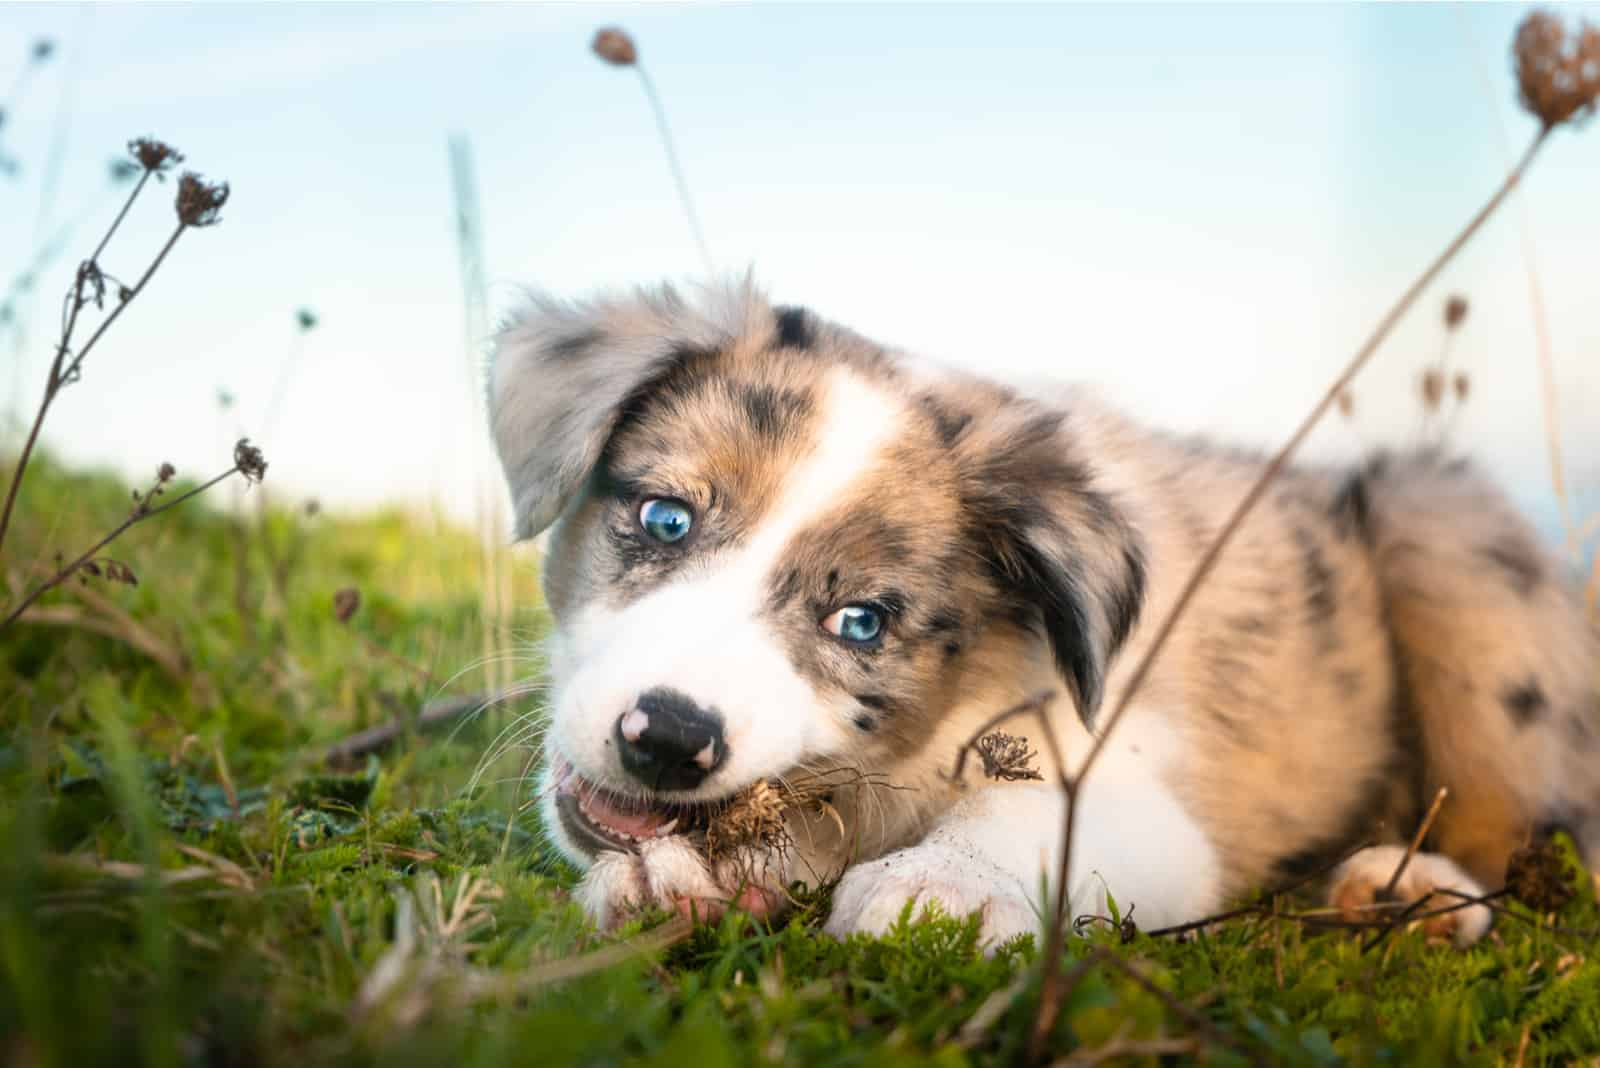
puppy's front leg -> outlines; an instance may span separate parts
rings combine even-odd
[[[857,932],[881,934],[897,919],[908,900],[914,902],[914,915],[936,900],[946,913],[962,917],[981,909],[984,940],[992,946],[1015,935],[1041,932],[1057,872],[1066,800],[1056,787],[1040,784],[995,784],[973,789],[936,826],[920,844],[849,868],[837,888],[827,930],[838,937]],[[1166,789],[1157,782],[1098,777],[1098,770],[1080,791],[1071,869],[1071,913],[1106,913],[1105,893],[1109,891],[1125,914],[1134,908],[1139,925],[1150,928],[1183,922],[1215,911],[1220,901],[1221,875],[1217,855],[1203,832]]]

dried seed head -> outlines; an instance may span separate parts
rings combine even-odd
[[[1353,418],[1355,410],[1355,403],[1353,394],[1350,390],[1346,389],[1340,391],[1337,397],[1337,403],[1341,416],[1347,419]]]
[[[260,482],[264,477],[268,465],[260,449],[250,445],[248,438],[241,438],[236,444],[233,456],[235,466],[248,482]]]
[[[592,50],[605,61],[616,66],[631,66],[637,62],[637,52],[634,42],[628,34],[619,28],[610,27],[599,30],[593,39]]]
[[[172,167],[184,160],[183,155],[166,143],[148,137],[129,141],[128,152],[146,172],[154,173],[159,177]]]
[[[1470,379],[1466,372],[1456,372],[1453,381],[1453,390],[1458,403],[1466,402],[1470,392]]]
[[[219,221],[219,212],[229,197],[229,187],[227,183],[208,184],[195,172],[185,172],[180,179],[175,206],[180,223],[185,226],[200,227],[212,225]]]
[[[89,560],[80,565],[79,571],[91,576],[99,577],[103,574],[102,570],[94,560]]]
[[[1469,308],[1467,299],[1463,296],[1458,294],[1448,297],[1444,307],[1444,322],[1447,329],[1455,330],[1465,319]]]
[[[165,483],[170,481],[176,476],[176,468],[169,462],[163,462],[158,469],[157,478],[159,483]]]
[[[1445,386],[1445,378],[1443,373],[1436,368],[1428,368],[1421,377],[1421,398],[1425,410],[1431,413],[1437,410],[1442,402]]]
[[[336,590],[333,600],[335,617],[339,623],[347,623],[356,613],[359,609],[361,601],[359,590],[353,587],[347,587]]]
[[[980,737],[974,746],[982,761],[985,776],[991,779],[1010,781],[1028,780],[1041,781],[1043,777],[1033,765],[1038,754],[1029,748],[1027,739],[997,731]]]
[[[1574,897],[1576,892],[1572,884],[1574,873],[1553,842],[1548,840],[1518,849],[1509,859],[1506,877],[1506,887],[1513,898],[1539,913],[1558,911]]]
[[[712,818],[706,830],[705,851],[708,859],[723,859],[762,848],[784,848],[788,842],[788,832],[784,814],[789,804],[779,790],[765,780],[760,780],[734,798]]]
[[[1570,120],[1586,118],[1594,112],[1600,93],[1600,30],[1585,23],[1571,35],[1560,18],[1546,11],[1535,11],[1525,18],[1518,29],[1513,47],[1521,104],[1549,128]]]

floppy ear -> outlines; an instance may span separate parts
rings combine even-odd
[[[670,286],[621,298],[570,304],[538,295],[499,332],[490,370],[488,406],[492,436],[510,488],[517,539],[530,539],[553,523],[589,475],[628,404],[692,354],[726,345],[732,335],[726,324],[742,316],[726,314],[759,299],[747,288],[729,292],[713,312],[690,307]]]
[[[1002,586],[1016,599],[1018,609],[1034,612],[1086,728],[1092,729],[1102,700],[1109,664],[1137,622],[1145,592],[1146,568],[1144,542],[1114,498],[1096,484],[1091,466],[1077,454],[1064,428],[1066,413],[1015,400],[991,421],[977,423],[971,433],[974,452],[966,468],[969,500],[985,554]]]

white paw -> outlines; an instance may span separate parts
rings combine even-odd
[[[618,926],[643,909],[654,907],[674,910],[706,920],[715,920],[732,904],[758,916],[775,912],[782,899],[765,887],[746,883],[738,873],[727,873],[726,887],[714,878],[698,851],[681,835],[640,843],[638,853],[602,852],[593,863],[575,891],[576,899],[597,926],[607,930]]]
[[[946,914],[959,918],[982,911],[981,938],[989,950],[1018,934],[1039,932],[1040,919],[1017,881],[981,858],[939,845],[921,845],[849,868],[834,891],[832,911],[824,930],[839,939],[855,933],[882,935],[898,920],[907,902],[913,902],[912,919],[920,918],[926,906],[935,901]]]
[[[1332,878],[1328,902],[1341,910],[1342,917],[1351,921],[1376,921],[1393,914],[1371,909],[1403,858],[1406,849],[1399,846],[1380,846],[1363,851],[1341,865]],[[1461,899],[1453,894],[1435,893],[1446,890],[1474,897],[1483,895],[1483,888],[1445,855],[1420,852],[1412,856],[1393,893],[1394,899],[1408,904],[1434,894],[1417,912],[1428,912],[1460,904]],[[1449,939],[1462,948],[1473,944],[1487,932],[1494,918],[1491,910],[1480,904],[1424,919],[1422,925],[1429,938]]]

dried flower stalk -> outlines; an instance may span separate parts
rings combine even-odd
[[[1061,850],[1055,880],[1056,898],[1043,952],[1040,998],[1029,1043],[1029,1060],[1037,1063],[1061,1005],[1060,964],[1067,923],[1070,868],[1075,823],[1077,794],[1149,673],[1155,661],[1196,592],[1259,499],[1324,414],[1350,384],[1424,290],[1467,243],[1522,180],[1555,124],[1547,122],[1538,132],[1514,168],[1488,200],[1379,321],[1369,337],[1289,439],[1271,459],[1196,564],[1131,675],[1077,771],[1067,779]]]
[[[190,227],[211,225],[217,221],[217,212],[227,198],[227,185],[208,185],[192,174],[183,175],[175,205],[179,219],[177,227],[133,286],[117,284],[115,304],[86,341],[74,351],[73,341],[81,312],[90,304],[103,308],[110,280],[100,265],[100,258],[153,174],[159,179],[183,157],[169,145],[146,137],[129,142],[129,153],[142,169],[138,180],[92,254],[79,265],[73,283],[64,300],[62,325],[40,404],[20,454],[0,514],[0,549],[9,529],[20,487],[48,412],[63,388],[79,380],[84,360],[131,303],[141,294],[180,238]],[[247,478],[252,478],[249,467],[240,468]]]
[[[609,27],[598,31],[591,44],[592,50],[604,61],[614,66],[631,68],[637,73],[653,114],[685,215],[699,249],[707,277],[715,273],[714,263],[685,176],[678,158],[674,140],[661,99],[647,70],[638,60],[637,48],[631,36],[619,28]]]
[[[0,623],[0,633],[17,621],[27,609],[45,593],[69,579],[87,564],[93,564],[103,549],[131,527],[183,503],[236,474],[242,475],[249,481],[258,481],[265,470],[266,464],[259,450],[249,446],[245,439],[236,444],[234,466],[201,485],[161,505],[152,503],[162,494],[173,470],[170,464],[162,464],[156,481],[144,495],[135,490],[133,496],[134,505],[123,521],[78,557],[58,569],[51,577],[27,594]]]

